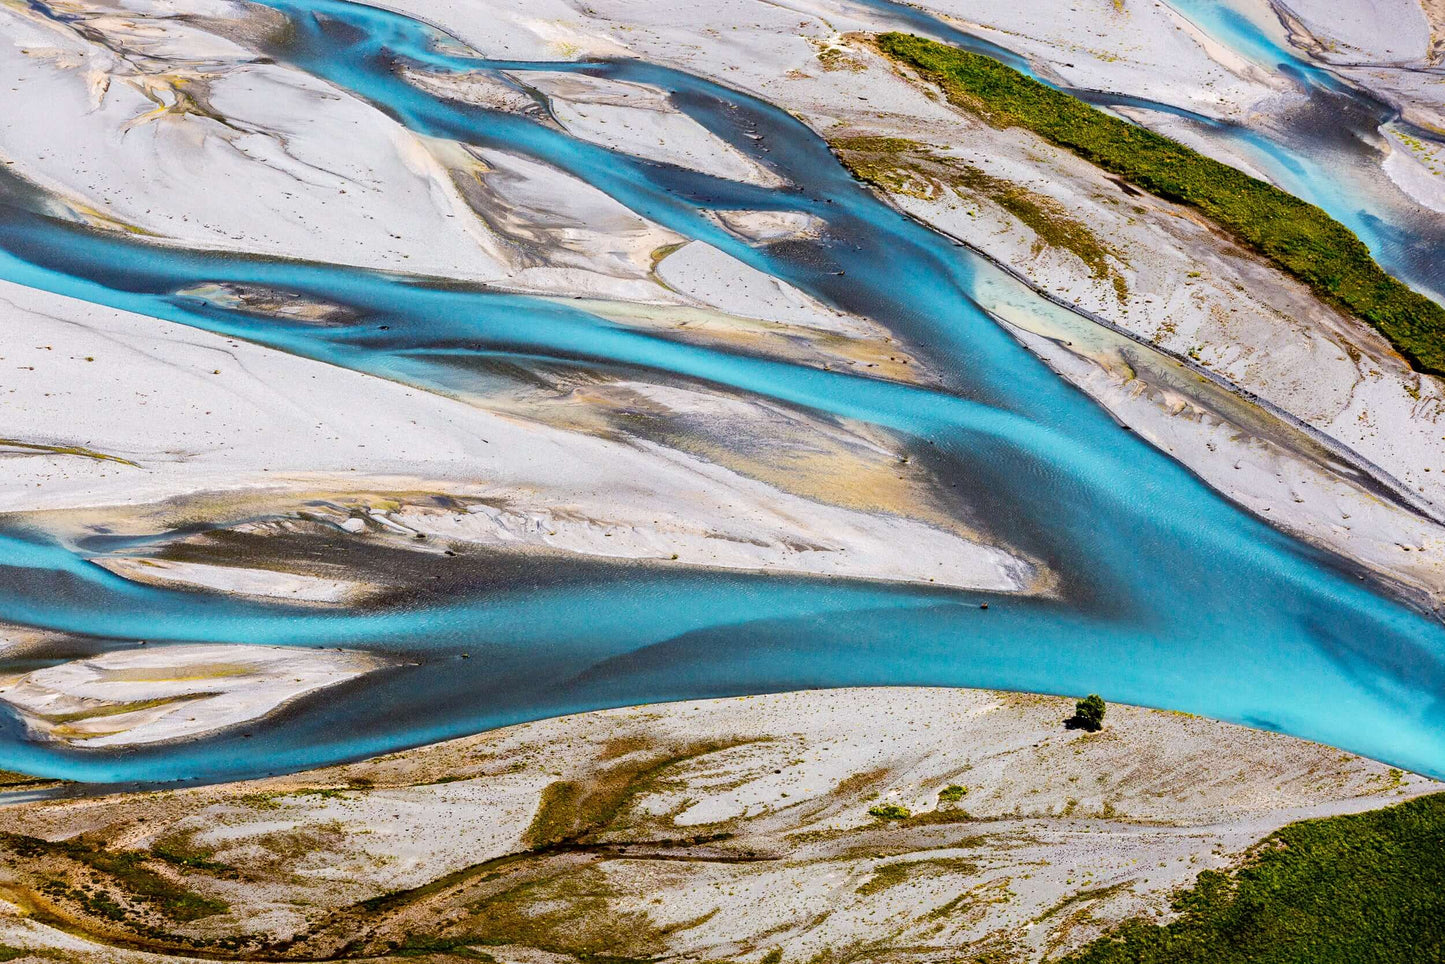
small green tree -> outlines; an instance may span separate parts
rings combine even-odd
[[[1084,699],[1077,702],[1074,717],[1065,722],[1068,727],[1082,729],[1092,732],[1102,729],[1104,717],[1106,712],[1106,702],[1096,694],[1091,694]]]

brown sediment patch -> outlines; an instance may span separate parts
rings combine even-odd
[[[667,337],[692,344],[772,358],[782,358],[822,368],[851,371],[872,377],[911,384],[932,384],[937,376],[906,348],[895,342],[881,326],[875,330],[860,319],[848,318],[846,330],[834,330],[809,324],[760,319],[711,308],[683,305],[650,305],[615,301],[567,299],[569,304],[621,324],[660,331]]]
[[[894,861],[883,864],[874,869],[871,876],[855,891],[867,897],[925,875],[952,874],[973,875],[979,870],[979,863],[968,858],[952,857]]]
[[[583,782],[564,780],[552,783],[544,790],[533,820],[523,836],[523,842],[532,849],[543,849],[598,840],[619,817],[631,801],[659,783],[670,769],[704,756],[755,741],[738,739],[727,741],[710,741],[679,747],[660,748],[652,753],[640,749],[629,752],[622,762],[600,771]]]
[[[310,323],[320,326],[340,326],[356,323],[360,318],[354,310],[341,304],[326,302],[312,295],[304,295],[262,285],[238,283],[208,283],[179,291],[177,295],[201,298],[226,310],[235,310]]]
[[[26,454],[44,454],[72,456],[101,461],[113,462],[136,468],[140,468],[138,464],[122,457],[111,455],[81,446],[67,446],[28,442],[6,438],[0,438],[0,450],[9,449],[17,449]]]
[[[846,45],[824,40],[810,39],[809,42],[815,49],[818,61],[824,71],[845,71],[860,73],[867,70],[867,64],[863,61]]]
[[[1129,265],[1116,248],[1101,239],[1086,223],[1072,216],[1061,202],[1004,178],[995,176],[968,162],[939,153],[927,144],[896,136],[854,134],[830,138],[830,145],[845,166],[856,176],[887,192],[927,200],[939,200],[950,190],[962,197],[984,200],[998,206],[1035,234],[1034,255],[1048,249],[1063,250],[1082,261],[1094,279],[1111,285],[1120,304],[1128,302],[1129,288],[1120,269]]]
[[[642,438],[695,456],[791,494],[858,511],[887,513],[944,528],[971,540],[981,539],[977,529],[961,521],[942,484],[902,439],[883,429],[854,420],[822,417],[783,404],[681,385],[646,383],[624,378],[539,365],[528,369],[536,381],[534,392],[513,402],[494,399],[486,403],[492,410],[513,412],[551,426],[617,439]],[[910,371],[909,356],[895,345],[877,344],[875,356]],[[683,340],[716,343],[718,327],[708,324],[688,331]],[[855,351],[866,345],[840,335],[822,334],[818,339]],[[751,335],[744,335],[735,343],[757,349]],[[725,416],[711,408],[730,406]],[[706,336],[694,340],[692,330]]]

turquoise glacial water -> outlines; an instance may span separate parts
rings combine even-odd
[[[1382,140],[1377,130],[1388,121],[1425,140],[1439,140],[1439,134],[1398,121],[1398,111],[1373,95],[1347,83],[1303,55],[1282,45],[1265,27],[1225,0],[1170,0],[1167,5],[1210,38],[1263,71],[1290,82],[1297,101],[1290,107],[1275,105],[1270,114],[1252,113],[1238,119],[1220,119],[1186,107],[1121,91],[1073,88],[1057,83],[1018,54],[969,32],[923,9],[895,0],[850,0],[883,16],[904,29],[995,58],[1041,82],[1056,86],[1103,108],[1122,108],[1136,117],[1141,110],[1180,121],[1195,133],[1203,149],[1232,163],[1239,157],[1252,171],[1292,194],[1317,205],[1360,237],[1385,270],[1445,304],[1445,217],[1419,205],[1394,186],[1381,168]]]
[[[558,65],[488,62],[421,22],[341,0],[269,0],[296,28],[270,55],[363,97],[415,132],[518,153],[573,173],[654,222],[713,244],[827,302],[883,321],[949,379],[938,391],[685,344],[615,324],[567,303],[332,265],[165,249],[46,217],[13,185],[0,206],[0,278],[239,338],[434,391],[465,391],[464,360],[513,356],[701,382],[883,426],[909,439],[920,460],[952,483],[993,535],[1045,562],[1061,577],[1056,600],[850,581],[687,571],[582,560],[550,569],[546,578],[371,610],[329,613],[128,583],[42,533],[14,527],[0,533],[0,620],[78,635],[91,650],[192,642],[359,647],[406,657],[403,664],[300,702],[282,715],[204,740],[104,754],[27,741],[17,720],[0,716],[0,767],[99,782],[214,780],[305,768],[570,711],[662,700],[844,685],[959,685],[1077,694],[1188,711],[1305,736],[1445,778],[1445,627],[1398,603],[1343,566],[1243,513],[1055,376],[973,303],[976,257],[895,212],[849,178],[817,136],[785,112],[753,97],[676,70],[634,61]],[[439,99],[400,80],[401,63],[437,70],[564,69],[659,85],[693,118],[789,181],[779,190],[740,184],[609,151],[524,118]],[[324,326],[250,314],[186,293],[208,283],[267,286],[349,308],[348,321]],[[789,210],[819,216],[828,226],[816,240],[786,245],[749,244],[716,227],[707,210]]]

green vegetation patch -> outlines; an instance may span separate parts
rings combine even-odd
[[[673,768],[701,757],[757,741],[737,739],[721,741],[705,741],[665,750],[637,759],[624,758],[619,763],[580,782],[569,780],[556,781],[544,789],[537,811],[522,840],[533,850],[574,843],[589,839],[617,821],[634,799],[652,790],[665,789],[663,776]],[[634,750],[628,749],[619,756],[630,757]]]
[[[29,443],[14,439],[0,438],[0,449],[18,449],[23,452],[75,456],[100,461],[110,461],[138,468],[138,464],[126,459],[78,446],[60,446],[36,443]]]
[[[404,910],[401,924],[445,917],[455,921],[436,932],[422,931],[376,945],[366,940],[350,947],[344,956],[466,954],[465,948],[519,945],[598,964],[624,960],[646,960],[665,952],[667,935],[701,923],[712,915],[661,928],[645,910],[621,910],[618,904],[628,896],[612,884],[605,869],[596,864],[533,854],[492,864],[490,872],[452,881],[465,885],[455,890],[433,889],[428,893],[413,892],[393,907]],[[418,904],[418,895],[436,900]]]
[[[172,865],[228,877],[236,875],[236,868],[228,864],[213,859],[214,853],[212,849],[197,845],[194,840],[196,831],[187,831],[168,835],[156,841],[151,848],[151,855]]]
[[[966,795],[968,791],[967,787],[955,784],[951,784],[939,792],[938,799],[941,803],[954,803],[959,801]]]
[[[1335,964],[1445,961],[1445,794],[1435,794],[1374,812],[1299,822],[1279,830],[1255,847],[1244,867],[1232,874],[1203,871],[1193,889],[1180,893],[1173,904],[1181,917],[1163,926],[1135,919],[1066,959],[1075,964]]]
[[[186,922],[226,912],[230,909],[226,904],[194,892],[160,874],[146,864],[152,855],[139,851],[108,851],[77,840],[50,841],[13,833],[0,833],[0,843],[22,858],[32,859],[61,858],[78,862],[110,879],[124,896],[142,901],[172,920]],[[100,916],[119,921],[128,917],[124,907],[107,891],[84,884],[74,888],[60,881],[53,881],[50,887],[41,888],[49,893],[75,900]]]
[[[880,804],[869,808],[868,814],[879,820],[889,821],[908,820],[912,815],[911,810],[898,804]]]
[[[1084,699],[1076,703],[1074,716],[1065,721],[1066,727],[1073,729],[1082,729],[1089,732],[1099,732],[1103,727],[1103,723],[1107,708],[1105,701],[1097,694],[1091,694]]]
[[[951,873],[969,875],[976,873],[979,867],[976,863],[965,858],[933,858],[931,859],[895,861],[876,867],[871,876],[856,889],[857,894],[868,896],[888,889],[918,877]]]
[[[1109,281],[1121,303],[1127,299],[1128,286],[1117,266],[1125,263],[1123,257],[1082,221],[1072,216],[1060,201],[989,173],[960,159],[938,155],[929,146],[901,137],[864,135],[835,138],[829,143],[853,175],[888,192],[930,200],[936,199],[948,188],[963,197],[975,195],[992,202],[1030,229],[1036,237],[1035,254],[1047,247],[1069,252],[1081,260],[1095,279]]]
[[[879,35],[875,42],[882,53],[939,85],[951,101],[998,127],[1022,127],[1161,198],[1191,206],[1319,294],[1375,326],[1418,370],[1445,375],[1445,309],[1387,274],[1372,258],[1364,243],[1324,211],[1249,175],[1160,135],[1106,113],[989,58],[915,36],[894,32]]]

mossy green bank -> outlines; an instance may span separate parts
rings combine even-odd
[[[877,49],[894,61],[909,67],[943,90],[951,101],[998,127],[1022,127],[1163,199],[1193,207],[1229,233],[1322,296],[1376,327],[1418,370],[1445,375],[1445,308],[1387,274],[1373,259],[1365,243],[1326,212],[1271,185],[1158,134],[1104,112],[987,57],[908,34],[893,32],[876,36]]]
[[[1069,964],[1340,964],[1445,961],[1445,794],[1434,794],[1379,811],[1305,821],[1286,826],[1257,845],[1243,867],[1233,874],[1204,871],[1193,888],[1176,896],[1174,907],[1180,916],[1164,926],[1136,919],[1066,959]]]

